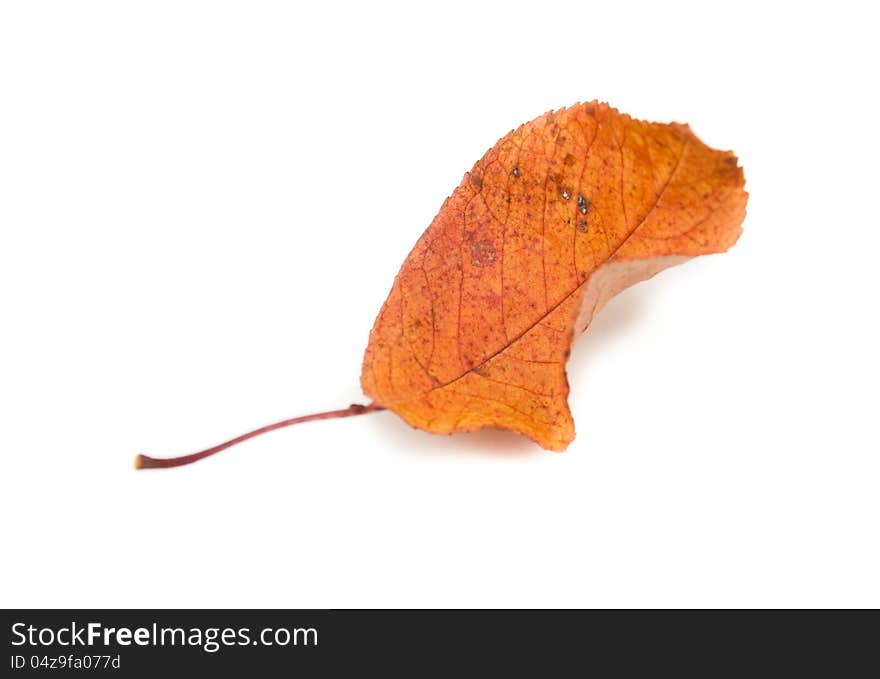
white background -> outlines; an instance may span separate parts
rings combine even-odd
[[[146,2],[6,2],[0,10],[0,524],[0,606],[502,607],[880,606],[878,387],[878,119],[876,23],[857,4],[571,3],[355,4]],[[578,437],[565,454],[550,453],[515,435],[495,432],[439,437],[413,430],[391,413],[304,425],[265,436],[186,469],[135,473],[134,453],[187,453],[276,419],[361,402],[359,367],[370,327],[402,260],[464,173],[502,134],[548,110],[595,97],[643,119],[689,122],[704,142],[738,153],[751,194],[743,237],[730,253],[693,261],[621,294],[577,343],[568,368]]]

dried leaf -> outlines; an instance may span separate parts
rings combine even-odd
[[[405,260],[372,330],[360,380],[365,393],[418,428],[437,433],[467,431],[489,426],[518,431],[551,450],[562,450],[574,439],[574,425],[567,401],[569,391],[565,367],[574,333],[583,331],[608,300],[626,287],[697,255],[722,252],[737,242],[747,200],[742,171],[732,153],[709,149],[685,125],[649,123],[632,119],[608,106],[593,102],[546,114],[506,135],[468,172]]]
[[[696,255],[726,251],[739,237],[747,198],[742,171],[732,153],[709,149],[684,125],[640,122],[595,101],[544,115],[505,136],[469,171],[407,257],[372,329],[362,368],[361,385],[374,402],[280,420],[192,454],[166,458],[138,455],[134,465],[141,470],[187,465],[264,433],[308,421],[345,418],[390,408],[415,427],[439,434],[493,426],[523,433],[548,449],[562,450],[575,438],[565,368],[574,334],[583,331],[608,300],[627,287]]]

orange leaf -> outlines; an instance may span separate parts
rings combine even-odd
[[[280,420],[192,454],[166,458],[138,455],[134,465],[141,470],[187,465],[265,433],[304,422],[349,417],[390,408],[414,426],[439,434],[492,426],[518,431],[551,450],[563,450],[574,438],[565,367],[574,333],[583,331],[608,300],[627,287],[696,255],[725,251],[738,240],[747,200],[742,172],[733,154],[709,149],[685,125],[648,123],[632,119],[603,104],[594,102],[546,114],[505,136],[468,172],[408,256],[372,329],[362,368],[361,385],[374,402]]]
[[[365,393],[418,428],[441,434],[492,426],[518,431],[551,450],[562,450],[574,439],[574,425],[567,401],[569,389],[565,369],[574,333],[583,331],[608,300],[627,287],[694,256],[725,251],[738,240],[746,207],[743,173],[732,153],[713,150],[700,141],[686,125],[649,123],[632,119],[608,106],[593,102],[545,114],[505,136],[468,172],[405,260],[372,330],[360,379]]]

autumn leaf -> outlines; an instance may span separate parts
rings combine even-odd
[[[569,390],[565,368],[574,334],[582,332],[610,298],[627,287],[694,256],[725,251],[739,238],[747,198],[742,171],[733,155],[706,147],[685,125],[646,123],[622,114],[607,105],[592,103],[548,113],[506,135],[468,172],[408,256],[375,323],[363,363],[361,382],[364,393],[420,429],[438,433],[467,431],[489,426],[518,431],[550,450],[562,450],[574,439],[574,425],[567,401]]]
[[[522,433],[549,450],[564,450],[575,437],[574,423],[567,402],[569,390],[565,369],[574,335],[585,330],[607,301],[625,288],[695,256],[726,251],[739,238],[747,199],[742,172],[733,153],[714,150],[699,140],[687,125],[650,123],[633,119],[604,104],[593,102],[545,114],[506,135],[471,168],[404,261],[371,332],[362,367],[361,386],[374,402],[274,423],[193,455],[165,459],[137,456],[137,468],[177,466],[201,459],[256,435],[308,420],[338,418],[390,408],[415,428],[446,434],[492,426]]]

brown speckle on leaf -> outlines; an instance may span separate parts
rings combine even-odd
[[[582,219],[578,221],[577,228],[581,233],[586,233],[588,229],[588,225],[586,220]]]
[[[496,257],[494,245],[489,241],[470,242],[471,258],[471,265],[478,267],[486,267],[494,265]]]
[[[511,171],[511,175],[515,178],[519,178],[520,172],[518,166],[514,166]]]

